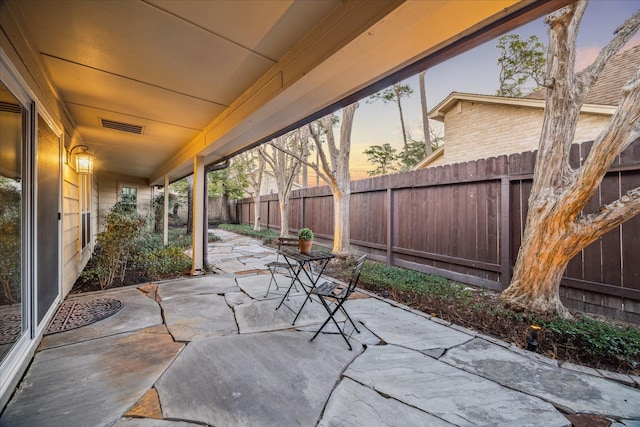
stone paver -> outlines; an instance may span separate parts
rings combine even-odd
[[[149,389],[184,345],[174,342],[169,334],[138,332],[122,334],[64,346],[38,352],[25,378],[3,414],[0,425],[17,427],[56,426],[106,426],[116,421]]]
[[[249,303],[253,301],[251,297],[246,294],[242,292],[231,292],[225,294],[225,299],[227,303],[230,307],[234,307],[238,305]]]
[[[418,426],[445,427],[454,425],[395,399],[382,396],[377,392],[345,377],[333,392],[325,410],[319,426],[323,427],[336,426],[351,426],[355,427],[366,426]]]
[[[194,295],[175,298],[161,302],[167,326],[176,341],[190,341],[239,333],[232,309],[226,303],[224,296],[216,295]]]
[[[523,356],[480,339],[476,339],[466,344],[450,350],[440,359],[454,366],[482,376],[510,388],[540,397],[572,412],[582,412],[598,414],[606,416],[640,419],[640,393],[638,389],[631,388],[616,382],[554,367]]]
[[[348,351],[344,343],[338,340],[322,336],[312,343],[308,342],[309,334],[290,331],[214,338],[191,343],[158,381],[157,386],[165,417],[199,422],[217,426],[313,426],[320,417],[326,396],[330,394],[342,371],[363,348],[357,347],[352,351]]]
[[[570,422],[550,404],[537,398],[502,387],[493,382],[435,360],[418,352],[391,345],[369,348],[349,366],[344,375],[385,395],[403,402],[453,424],[461,426],[485,425],[506,426],[571,426]]]
[[[235,292],[240,290],[235,283],[235,275],[231,274],[210,274],[203,277],[184,279],[158,285],[158,294],[161,298],[163,302],[173,298],[188,295],[211,294],[224,294],[228,292]]]
[[[352,318],[357,319],[363,323],[369,330],[389,344],[394,344],[420,351],[442,348],[450,348],[473,339],[472,336],[434,322],[427,318],[394,307],[376,299],[364,299],[350,300],[346,302],[347,309]]]
[[[281,299],[273,299],[262,301],[255,301],[247,304],[243,304],[235,307],[235,313],[240,333],[252,333],[294,328],[292,322],[295,317],[295,313],[283,305],[277,311],[276,309]],[[296,322],[295,327],[300,327],[324,322],[328,315],[325,309],[317,302],[307,303]],[[306,297],[301,295],[291,297],[287,303],[291,309],[297,311]]]
[[[275,284],[272,284],[269,294],[266,294],[271,276],[267,275],[238,276],[236,280],[238,287],[244,292],[252,298],[257,300],[266,299],[276,299],[280,300],[286,292],[291,282],[291,278],[282,274],[276,273],[274,276],[280,287],[276,288]],[[290,293],[291,296],[299,295],[303,295],[302,287],[298,284],[297,291],[294,287]]]
[[[114,423],[114,427],[201,427],[203,424],[195,424],[186,422],[174,421],[159,420],[155,419],[131,418],[123,418],[115,424]]]

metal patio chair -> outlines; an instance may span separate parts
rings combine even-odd
[[[357,285],[366,256],[366,254],[359,257],[352,271],[351,279],[348,284],[331,281],[326,281],[314,288],[310,293],[320,297],[319,299],[327,311],[329,316],[310,340],[312,342],[329,322],[331,320],[335,325],[351,351],[352,347],[347,336],[345,332],[348,320],[351,324],[356,332],[361,333],[345,309],[343,305],[355,289]],[[340,328],[334,316],[340,310],[346,317],[343,328]]]
[[[298,247],[298,239],[296,238],[279,237],[277,247],[278,245],[278,254],[276,260],[268,263],[266,265],[270,272],[271,277],[267,291],[265,297],[269,294],[271,286],[275,283],[276,289],[277,291],[280,288],[275,277],[275,273],[280,270],[286,270],[290,273],[291,268],[290,264],[283,260],[281,260],[281,256],[280,251],[283,247]],[[297,287],[294,286],[297,292]]]

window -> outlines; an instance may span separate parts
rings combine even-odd
[[[127,207],[132,211],[137,211],[137,188],[133,187],[122,186],[120,194],[120,202],[126,207]]]

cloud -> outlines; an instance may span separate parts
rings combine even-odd
[[[578,48],[576,52],[575,69],[576,73],[577,72],[581,71],[593,63],[593,62],[599,53],[601,49],[600,47],[592,46],[586,47]]]
[[[635,46],[640,45],[640,32],[638,32],[623,46],[622,51],[623,51]]]
[[[578,72],[584,69],[592,63],[600,52],[604,46],[600,47],[594,46],[585,47],[577,48],[576,54],[575,71]],[[621,51],[624,51],[633,47],[640,45],[640,33],[636,33],[622,48]]]

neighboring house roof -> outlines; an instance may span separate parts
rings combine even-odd
[[[431,153],[430,155],[426,157],[412,168],[415,170],[421,169],[425,167],[429,164],[431,163],[437,158],[441,157],[444,153],[444,145],[442,145]]]
[[[614,113],[621,96],[621,90],[624,84],[632,78],[640,65],[640,44],[622,52],[610,59],[597,80],[590,90],[581,111],[583,113],[610,115]],[[482,104],[497,104],[505,106],[521,107],[539,109],[544,109],[546,89],[541,89],[525,97],[517,98],[456,92],[452,93],[429,112],[429,119],[444,122],[445,114],[455,108],[460,108],[460,101],[465,101]],[[446,144],[446,135],[444,145],[420,162],[414,169],[420,169],[426,167],[445,154]]]
[[[459,100],[517,106],[521,107],[538,108],[543,109],[545,105],[544,99],[516,98],[488,95],[483,95],[457,92],[453,92],[429,112],[429,119],[443,121],[445,113],[455,106]],[[581,111],[596,114],[612,114],[615,110],[615,106],[608,105],[588,104],[585,103]]]
[[[640,65],[640,44],[619,53],[609,60],[596,82],[591,88],[587,97],[584,103],[591,104],[610,105],[612,106],[617,105],[620,100],[622,86],[632,78]],[[545,95],[545,88],[524,97],[528,99],[544,99]]]

